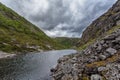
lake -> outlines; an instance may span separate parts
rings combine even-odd
[[[72,54],[72,53],[76,53],[78,51],[74,50],[53,50],[55,51],[51,51],[36,53],[22,54],[10,59],[4,59],[0,60],[0,80],[51,80],[50,71],[50,69],[56,66],[57,64],[57,60],[61,57],[65,55]]]

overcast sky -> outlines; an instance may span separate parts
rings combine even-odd
[[[27,19],[36,25],[41,29],[48,35],[54,37],[80,37],[83,31],[91,22],[104,13],[114,4],[116,0],[0,0],[0,2],[1,2],[14,10]]]

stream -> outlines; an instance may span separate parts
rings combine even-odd
[[[22,54],[10,59],[4,59],[0,60],[0,80],[51,80],[50,71],[50,69],[56,66],[57,64],[57,60],[61,57],[65,55],[72,54],[72,53],[76,53],[76,50],[72,50],[73,49],[69,50],[57,50],[44,52],[36,53]]]

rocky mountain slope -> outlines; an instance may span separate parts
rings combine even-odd
[[[113,30],[114,29],[119,27],[120,28],[119,26],[116,26],[120,24],[120,0],[119,0],[112,6],[114,7],[112,7],[104,14],[94,21],[93,21],[91,25],[89,25],[83,33],[81,38],[77,44],[78,47],[85,47],[92,43],[99,38],[103,37],[106,33],[107,32],[111,30],[112,32]]]
[[[9,8],[8,8],[1,3],[0,4],[0,50],[3,51],[11,53],[12,52],[20,52],[37,51],[46,50],[55,49],[59,49],[63,47],[60,45],[55,41],[49,37],[47,35],[34,25],[26,20],[26,19],[22,17]]]
[[[85,47],[85,49],[75,54],[67,55],[59,59],[58,62],[57,66],[55,68],[51,69],[52,75],[54,80],[120,80],[120,0],[118,0],[109,11],[96,20],[85,30],[81,39],[82,42],[78,43],[87,47]],[[88,43],[90,43],[89,45],[88,47]],[[99,36],[101,37],[98,37]]]
[[[111,34],[111,35],[104,37],[101,41],[95,42],[95,43],[84,50],[75,54],[68,55],[63,57],[58,60],[58,64],[55,69],[51,69],[53,75],[52,75],[55,80],[90,80],[91,76],[99,75],[102,79],[103,80],[119,80],[120,78],[120,29],[118,29],[118,30]],[[94,80],[100,80],[98,79],[91,79]]]

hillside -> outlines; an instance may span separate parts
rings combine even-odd
[[[67,48],[74,48],[76,46],[76,42],[80,39],[78,38],[74,38],[62,37],[56,37],[55,40],[60,43],[60,44],[65,46]]]
[[[9,8],[8,8],[4,5],[1,3],[0,4],[0,50],[2,51],[11,53],[12,52],[22,52],[35,51],[48,50],[55,49],[59,49],[63,47],[60,45],[52,39],[49,37],[42,31],[34,25],[26,20],[26,19],[22,17]]]
[[[52,75],[54,79],[55,80],[119,80],[120,78],[120,71],[119,73],[120,67],[120,35],[120,29],[117,30],[112,33],[107,36],[106,36],[100,41],[94,42],[94,44],[89,46],[89,47],[82,51],[75,54],[67,55],[63,57],[58,60],[58,65],[54,68],[56,69],[51,69]]]
[[[92,43],[98,39],[99,39],[104,36],[108,34],[112,33],[112,31],[114,31],[116,29],[120,28],[119,24],[120,26],[120,1],[119,0],[112,6],[114,7],[112,7],[104,14],[94,21],[93,21],[91,25],[89,25],[83,33],[81,38],[77,44],[77,45],[79,48],[80,49],[85,49],[88,45]]]
[[[119,0],[113,5],[114,6],[107,11],[109,12],[107,12],[101,16],[96,20],[89,26],[87,28],[83,33],[82,37],[80,41],[77,45],[81,51],[76,53],[76,54],[67,55],[59,59],[58,62],[57,66],[55,68],[51,69],[51,72],[54,80],[120,80],[120,0]]]

